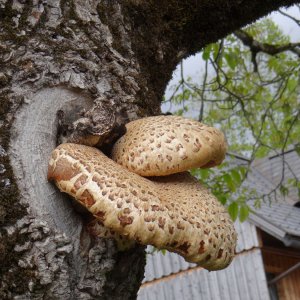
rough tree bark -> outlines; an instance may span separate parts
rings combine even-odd
[[[130,119],[159,114],[162,95],[175,67],[181,59],[199,50],[205,45],[218,39],[281,6],[294,4],[294,0],[206,0],[182,1],[168,0],[156,1],[130,0],[118,1],[50,0],[46,1],[0,0],[0,212],[0,299],[134,299],[143,277],[145,259],[144,248],[140,246],[128,252],[118,253],[112,241],[92,238],[84,231],[84,219],[74,210],[66,196],[60,194],[55,187],[46,181],[47,162],[51,150],[55,147],[57,131],[57,111],[63,109],[67,114],[76,116],[78,109],[89,109],[100,99],[111,101],[113,107],[126,109]]]

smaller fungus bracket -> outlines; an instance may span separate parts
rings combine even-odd
[[[112,159],[129,170],[142,176],[163,176],[189,170],[189,169],[197,167],[207,168],[219,165],[225,157],[227,146],[223,133],[215,128],[206,125],[197,121],[184,118],[180,116],[164,115],[144,118],[133,121],[126,124],[127,132],[115,144],[112,151]]]

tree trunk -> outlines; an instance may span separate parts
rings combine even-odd
[[[115,1],[54,0],[42,1],[0,0],[0,202],[0,299],[134,299],[143,277],[145,261],[144,247],[139,246],[126,252],[118,252],[113,241],[92,237],[85,231],[84,220],[73,208],[69,199],[46,180],[47,164],[51,151],[55,148],[57,139],[57,112],[62,109],[69,118],[77,118],[79,110],[92,108],[102,99],[107,99],[115,109],[125,109],[130,120],[160,113],[160,104],[164,90],[178,62],[183,58],[200,50],[203,46],[224,36],[232,31],[281,6],[291,4],[296,1],[279,0],[231,1],[218,0],[196,1],[147,1],[137,0]]]

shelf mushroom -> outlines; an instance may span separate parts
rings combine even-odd
[[[186,172],[170,176],[147,179],[129,171],[106,156],[98,149],[82,145],[68,143],[58,146],[52,153],[48,170],[48,180],[54,180],[60,190],[72,196],[92,213],[105,227],[127,239],[146,245],[152,245],[160,249],[164,249],[181,254],[188,262],[193,262],[209,270],[216,270],[224,268],[230,263],[233,258],[236,241],[236,234],[231,220],[225,209],[212,194],[190,175]]]
[[[125,167],[129,170],[142,176],[162,176],[181,172],[197,167],[207,168],[219,165],[225,159],[226,148],[226,144],[224,136],[222,132],[199,122],[178,116],[169,116],[157,116],[144,118],[133,121],[126,124],[127,131],[114,145],[112,152],[112,159]]]

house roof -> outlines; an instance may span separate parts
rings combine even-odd
[[[300,208],[292,206],[295,202],[300,200],[298,194],[296,198],[296,190],[291,188],[288,196],[282,196],[278,190],[270,194],[270,197],[263,199],[263,195],[269,194],[273,190],[274,190],[281,179],[282,173],[284,171],[285,182],[294,175],[300,179],[300,159],[295,150],[290,150],[282,155],[274,155],[253,164],[250,171],[247,179],[244,185],[251,189],[255,189],[257,193],[261,198],[260,208],[256,208],[253,200],[248,202],[254,212],[249,217],[249,221],[253,223],[258,227],[267,232],[276,238],[282,241],[288,246],[293,246],[300,249]],[[286,167],[282,170],[282,160],[283,156],[285,161]]]
[[[244,182],[243,186],[255,191],[258,199],[260,196],[261,200],[270,200],[269,202],[275,203],[277,202],[286,203],[290,203],[291,207],[296,201],[291,198],[290,194],[283,197],[278,190],[278,188],[276,192],[272,192],[280,181],[281,176],[282,172],[278,170],[282,167],[276,167],[276,174],[277,181],[272,181],[271,177],[267,176],[266,171],[268,168],[268,164],[269,160],[265,159],[260,161],[262,163],[253,162],[250,167],[247,178]],[[247,166],[251,163],[248,159],[234,154],[229,154],[226,160],[230,165],[230,167],[242,165],[243,166]],[[299,163],[299,168],[296,159],[300,160],[300,157],[294,155],[296,151],[292,151],[295,152],[285,156],[285,159],[288,159],[291,165],[291,158],[295,159],[294,165],[295,165],[293,173],[296,174],[298,173],[299,181],[300,179],[300,162]],[[290,173],[285,168],[284,172],[286,181],[291,177]],[[281,161],[277,159],[277,164],[282,165]],[[263,195],[269,195],[270,196],[263,199]],[[262,166],[264,171],[263,173],[261,170]]]
[[[300,208],[294,207],[289,204],[283,203],[276,203],[272,204],[263,203],[260,209],[255,211],[255,215],[263,219],[272,225],[277,227],[277,228],[285,233],[296,237],[300,237]],[[259,226],[259,221],[256,221],[255,217],[250,218],[250,222],[252,219],[254,223],[258,223],[257,226]]]
[[[258,171],[265,177],[275,185],[276,185],[280,182],[282,178],[282,174],[284,174],[283,182],[286,184],[289,178],[293,178],[294,176],[300,180],[300,158],[295,148],[294,147],[283,153],[275,153],[265,158],[258,160],[253,161],[253,167]],[[299,201],[299,197],[298,193],[297,188],[293,187],[289,187],[289,197],[286,199],[292,204]],[[281,171],[284,170],[284,172]]]
[[[299,196],[295,196],[296,191],[292,188],[288,196],[283,196],[276,188],[281,179],[282,169],[284,173],[285,181],[293,176],[297,176],[300,180],[300,158],[295,150],[291,149],[282,155],[273,155],[252,164],[248,173],[248,177],[242,185],[249,190],[254,190],[256,194],[255,197],[260,199],[259,208],[256,207],[254,200],[246,202],[251,207],[252,211],[249,217],[249,221],[278,239],[290,245],[292,241],[294,247],[300,248],[300,209],[292,205],[299,200]],[[237,165],[246,165],[250,162],[246,158],[232,154],[226,160],[230,162],[230,166]],[[282,157],[284,156],[285,166],[283,170]]]

